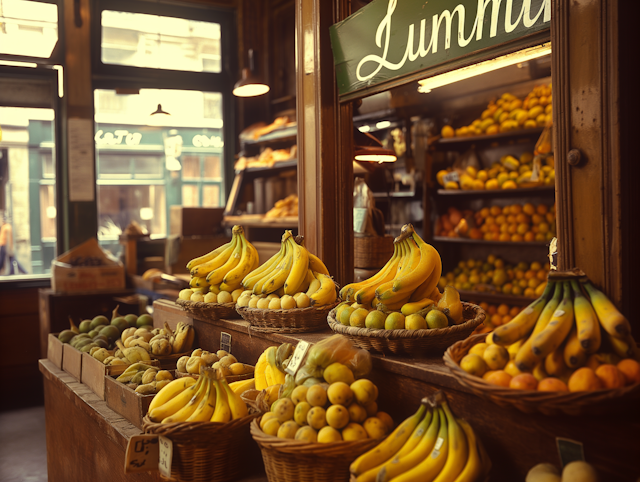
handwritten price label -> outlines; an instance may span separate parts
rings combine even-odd
[[[229,352],[227,353],[231,353],[231,338],[232,340],[231,334],[225,332],[221,332],[220,339],[220,349]]]
[[[443,181],[444,183],[451,182],[459,182],[459,176],[457,172],[453,171],[443,176]]]
[[[158,435],[136,435],[129,439],[125,456],[125,473],[130,473],[150,471],[154,471],[158,469],[159,453]]]
[[[287,367],[285,370],[289,375],[295,376],[302,363],[307,352],[310,346],[310,343],[300,340],[297,345],[295,350]]]
[[[581,442],[557,437],[556,440],[558,450],[561,462],[563,467],[569,463],[575,461],[585,461],[584,454],[583,445]]]
[[[159,459],[157,467],[160,472],[164,477],[169,478],[171,477],[172,451],[173,451],[172,442],[171,440],[163,436],[159,436]]]

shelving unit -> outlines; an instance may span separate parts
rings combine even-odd
[[[545,186],[543,187],[524,188],[512,189],[484,190],[453,190],[437,189],[437,195],[440,196],[464,197],[485,198],[510,198],[532,196],[555,196],[555,186]]]
[[[478,302],[483,301],[492,304],[502,304],[502,303],[513,306],[526,306],[535,300],[534,299],[520,296],[507,295],[496,293],[466,290],[458,290],[462,300],[476,301]]]
[[[475,144],[489,145],[495,143],[503,143],[511,141],[519,141],[531,139],[537,139],[543,131],[543,128],[537,128],[533,129],[523,129],[505,132],[492,135],[473,136],[465,137],[460,137],[440,138],[433,146],[439,150],[451,150],[466,149]]]
[[[226,216],[223,221],[223,223],[226,227],[230,227],[234,225],[239,224],[246,228],[268,228],[291,229],[296,229],[298,226],[298,217],[266,218],[261,215],[242,215],[240,216]]]
[[[546,251],[548,248],[548,243],[538,242],[515,242],[493,241],[464,238],[454,238],[439,236],[434,236],[432,241],[436,242],[458,244],[480,245],[493,246],[497,245],[501,246],[516,247],[537,247]]]

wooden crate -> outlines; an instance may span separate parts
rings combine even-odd
[[[82,353],[82,365],[81,382],[88,386],[91,390],[103,400],[105,399],[105,377],[108,372],[108,366],[96,359],[88,353]]]
[[[48,336],[47,359],[51,361],[56,367],[62,369],[63,353],[64,349],[64,345],[58,338],[59,333],[50,333]]]
[[[123,365],[110,367],[109,373],[104,377],[105,382],[104,393],[106,405],[129,421],[135,426],[142,429],[142,421],[155,394],[147,395],[142,395],[136,392],[124,384],[115,380],[114,376],[116,377],[127,368]]]
[[[63,348],[62,369],[74,377],[79,381],[81,380],[82,366],[82,355],[83,353],[68,344],[64,344]]]

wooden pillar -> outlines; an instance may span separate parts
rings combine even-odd
[[[353,169],[352,108],[351,103],[339,105],[329,33],[330,26],[348,15],[348,3],[338,0],[331,2],[320,0],[296,0],[297,111],[298,129],[298,184],[300,205],[299,216],[299,232],[305,236],[306,246],[323,260],[331,273],[341,285],[351,282],[353,278],[353,224],[352,217]]]

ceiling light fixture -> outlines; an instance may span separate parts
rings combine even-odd
[[[435,88],[444,86],[502,68],[527,61],[547,55],[551,53],[551,43],[549,42],[544,44],[529,48],[469,66],[445,73],[419,81],[418,91],[421,93],[427,93]]]
[[[239,97],[252,97],[262,95],[270,91],[270,87],[263,82],[255,73],[254,57],[254,53],[253,49],[249,49],[248,53],[249,63],[249,68],[242,68],[242,78],[234,85],[233,94]]]
[[[357,146],[354,155],[354,159],[358,161],[365,161],[381,163],[388,162],[396,162],[397,157],[394,151],[390,149],[386,149],[382,147],[368,146]]]

